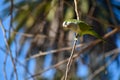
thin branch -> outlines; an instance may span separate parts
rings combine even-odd
[[[18,35],[20,35],[26,37],[32,38],[32,37],[36,36],[40,38],[46,38],[48,37],[42,34],[37,34],[37,35],[26,33],[19,32],[15,31],[11,31],[11,33]],[[6,29],[6,31],[7,31],[7,30]]]
[[[61,65],[67,62],[69,58],[68,58],[64,60],[63,60],[56,64],[40,72],[29,77],[27,78],[30,79],[39,75],[40,75],[45,72],[53,68],[56,68]],[[74,56],[75,56],[75,55],[74,54]]]
[[[114,15],[110,2],[110,0],[106,0],[107,2],[107,3],[110,13],[112,19],[114,24],[117,25],[117,22]]]
[[[105,70],[105,68],[109,65],[111,65],[109,64],[113,61],[120,51],[120,49],[118,48],[116,49],[115,49],[106,53],[103,54],[105,54],[105,58],[114,54],[114,55],[110,61],[103,66],[102,66],[98,69],[92,74],[87,78],[90,80],[91,80],[101,72],[104,70]]]
[[[86,16],[89,18],[93,20],[98,22],[99,23],[106,25],[109,27],[114,27],[112,28],[116,27],[117,27],[117,26],[110,24],[104,22],[92,16]]]
[[[15,60],[18,64],[24,68],[27,73],[31,76],[32,75],[31,72],[30,73],[28,69],[26,69],[26,66],[16,58],[15,59]],[[6,55],[8,54],[6,54],[4,62],[4,66],[6,66],[5,62],[6,62],[8,56]],[[4,76],[6,76],[7,77],[5,72],[6,72],[5,69],[5,67],[3,67]],[[2,48],[0,48],[2,52],[3,50],[4,53],[7,51]],[[5,80],[9,80],[7,78]]]
[[[78,8],[78,0],[74,0],[75,7],[75,11],[77,16],[77,20],[80,20],[81,19],[81,15]]]
[[[96,8],[96,1],[92,0],[91,4],[92,2],[92,7],[91,7],[89,12],[88,15],[91,16],[93,15]]]
[[[107,57],[116,53],[117,55],[120,51],[120,48],[117,48],[110,51],[105,53],[105,57]]]
[[[8,57],[6,53],[3,65],[3,69],[4,79],[7,80],[8,80],[6,72],[6,65],[7,57]]]
[[[13,14],[14,2],[13,0],[10,0],[11,5],[10,10],[10,16],[11,14],[10,22],[9,33],[9,37],[11,40],[11,31],[13,27],[13,22],[12,24],[13,20]],[[15,76],[16,80],[18,80],[18,76],[16,66],[14,59],[12,55],[12,53],[9,47],[9,50],[9,51],[13,65]],[[9,42],[8,45],[9,46]]]
[[[75,34],[75,38],[76,38],[74,41],[73,47],[71,53],[71,54],[68,61],[66,69],[65,76],[62,77],[62,79],[67,80],[68,76],[68,73],[71,66],[73,59],[72,61],[74,53],[77,41],[77,34]],[[74,0],[75,7],[75,11],[77,16],[77,20],[81,20],[80,19],[78,8],[78,0]]]
[[[0,21],[0,25],[3,33],[4,39],[7,49],[7,53],[10,54],[10,58],[12,62],[13,67],[15,72],[16,78],[16,80],[18,80],[18,77],[15,64],[14,61],[14,57],[13,59],[12,53],[10,49],[9,44],[8,44],[6,35],[5,30],[3,26],[1,19]]]
[[[65,78],[65,80],[67,80],[69,70],[71,66],[74,53],[76,44],[77,42],[77,38],[74,42],[73,46],[70,57],[69,58],[66,69]]]
[[[71,47],[64,47],[66,48],[62,48],[49,51],[45,52],[41,52],[41,51],[38,53],[34,55],[29,58],[25,59],[28,60],[34,58],[40,57],[41,56],[45,56],[46,55],[55,53],[60,52],[67,50],[71,50],[73,48]],[[80,44],[75,46],[77,47],[75,48],[79,48],[84,46],[86,44]]]
[[[7,80],[8,80],[6,70],[6,65],[8,54],[5,54],[4,62],[3,63],[3,71],[4,79]],[[6,50],[0,47],[0,50],[4,52],[5,53],[6,53]]]

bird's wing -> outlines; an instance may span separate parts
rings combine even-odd
[[[106,41],[104,39],[93,30],[91,29],[92,30],[85,31],[82,35],[88,34],[93,36],[104,41]]]
[[[78,24],[81,31],[87,31],[91,29],[92,29],[92,27],[86,23],[84,22],[79,22]]]

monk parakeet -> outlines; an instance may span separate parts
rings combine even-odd
[[[96,33],[93,29],[93,27],[92,27],[83,21],[82,21],[75,19],[68,19],[64,21],[63,24],[63,28],[71,30],[75,32],[76,33],[78,33],[76,34],[80,36],[80,37],[87,34],[91,35],[95,37],[103,40],[104,42],[104,39]]]

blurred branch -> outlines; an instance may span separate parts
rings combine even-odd
[[[79,11],[78,4],[78,0],[74,0],[75,7],[75,11],[77,16],[77,20],[80,20],[81,19],[81,15]]]
[[[114,24],[117,25],[117,22],[114,15],[110,2],[110,0],[106,0],[107,2],[108,7],[110,11],[110,14]]]
[[[6,35],[5,30],[3,26],[1,19],[0,21],[0,25],[3,33],[4,39],[7,49],[7,54],[10,54],[10,59],[11,59],[14,70],[16,76],[16,80],[18,80],[18,74],[17,76],[16,66],[14,62],[14,57],[13,59],[12,53],[10,49],[9,44],[8,44]]]
[[[33,34],[18,32],[16,31],[11,31],[11,33],[18,35],[25,36],[23,37],[28,37],[33,38],[31,37],[37,36]],[[41,38],[46,38],[48,37],[42,34],[37,34],[38,37]]]
[[[67,50],[71,50],[73,48],[71,47],[64,47],[66,48],[62,48],[58,49],[45,52],[41,52],[41,51],[38,53],[32,56],[29,56],[31,57],[26,59],[26,60],[33,59],[31,58],[36,58],[41,56],[45,56],[46,55],[55,53],[60,52]],[[75,48],[79,48],[84,46],[86,44],[80,44],[75,46],[77,47]]]
[[[7,80],[8,80],[6,72],[6,65],[7,57],[8,57],[6,53],[3,65],[3,69],[4,79]]]
[[[117,26],[110,24],[104,22],[92,16],[86,16],[89,18],[93,20],[98,22],[98,23],[107,25],[109,27],[117,27]]]
[[[34,77],[38,76],[47,71],[53,68],[56,68],[61,65],[67,62],[69,58],[68,58],[64,60],[63,60],[56,64],[40,72],[29,77],[27,78],[30,79]],[[74,56],[75,56],[75,55],[74,54]]]
[[[109,65],[110,65],[110,64],[116,57],[120,51],[120,49],[118,48],[116,49],[115,49],[106,53],[103,54],[105,54],[105,58],[106,57],[110,56],[114,54],[114,55],[110,61],[107,62],[109,63],[107,63],[103,66],[102,66],[93,73],[88,77],[88,80],[91,80],[101,72]]]
[[[64,3],[73,9],[75,8],[66,0],[64,0]]]
[[[5,56],[3,64],[3,71],[4,79],[7,80],[8,80],[6,72],[6,65],[8,54],[5,54]],[[6,52],[6,50],[1,47],[0,46],[0,50],[4,52]]]
[[[88,14],[89,16],[93,16],[94,12],[96,8],[96,1],[92,0],[93,5],[92,6],[90,9],[90,10]]]
[[[56,64],[40,72],[29,77],[27,78],[30,79],[34,77],[39,76],[43,73],[53,68],[57,68],[59,66],[65,63],[70,59],[68,57],[67,59],[63,60]],[[118,48],[116,49],[115,49],[106,53],[105,52],[105,57],[106,57],[110,56],[114,54],[118,54],[120,51],[120,49]],[[97,70],[92,74],[96,74],[95,75],[98,73],[102,70],[104,70],[104,66],[103,66]],[[79,58],[78,57],[78,55],[76,53],[73,57],[73,59]]]
[[[15,61],[21,66],[22,66],[29,75],[33,75],[28,71],[30,70],[26,69],[26,66],[22,63],[16,58],[15,57]],[[8,58],[7,54],[6,54],[4,62],[3,73],[4,71],[4,75],[5,77],[6,75],[5,80],[8,80],[7,77],[5,68],[6,64],[7,56]],[[3,50],[4,53],[7,51],[2,48],[0,48],[2,52]]]
[[[66,69],[65,77],[64,78],[63,76],[64,80],[67,80],[69,70],[71,66],[73,59],[73,57],[76,45],[77,41],[77,40],[78,39],[74,40],[73,48],[72,49],[70,57],[69,57]]]

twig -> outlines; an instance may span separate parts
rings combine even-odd
[[[41,50],[39,53],[32,56],[31,57],[26,59],[27,60],[34,58],[40,57],[41,56],[45,56],[46,55],[55,53],[60,52],[67,50],[71,50],[73,48],[71,47],[64,47],[66,48],[62,48],[49,51],[45,52],[41,52]],[[83,47],[85,45],[83,44],[78,44],[80,45],[76,45],[76,48]]]
[[[77,39],[75,39],[74,42],[73,46],[70,57],[69,58],[66,69],[65,75],[66,76],[61,79],[67,80],[68,76],[68,73],[72,63],[72,60],[74,53],[77,41]],[[78,7],[77,3],[78,5],[78,0],[74,0],[75,7],[75,11],[77,16],[77,20],[80,20],[79,11],[78,12]],[[77,38],[77,34],[75,34],[75,38]]]
[[[4,62],[3,63],[3,71],[4,79],[7,80],[8,80],[6,70],[6,65],[8,54],[5,54]],[[6,53],[6,50],[0,47],[0,50],[4,52],[5,53]]]
[[[27,75],[31,75],[29,76],[33,75],[28,71],[30,70],[26,69],[26,67],[23,63],[21,63],[16,57],[15,60],[18,64],[24,68],[25,68],[25,71],[29,74]],[[5,67],[3,67],[4,76],[6,76],[5,79],[6,80],[8,80],[5,72],[6,72],[5,69]],[[5,62],[6,62],[8,56],[6,55],[8,54],[6,54],[4,62],[4,66],[6,66]],[[2,52],[3,50],[4,53],[7,51],[2,48],[0,48]],[[10,78],[10,80],[11,80],[11,79]]]
[[[117,25],[117,22],[114,15],[112,8],[110,4],[110,0],[106,0],[107,2],[108,7],[110,11],[110,14],[114,24]]]
[[[72,62],[72,60],[74,53],[77,40],[77,38],[74,42],[73,46],[70,57],[69,58],[66,69],[65,78],[65,80],[67,80],[69,70],[71,66]]]
[[[77,20],[80,20],[81,16],[81,15],[78,8],[78,0],[74,0],[75,7],[75,11],[77,16]]]
[[[11,41],[11,31],[13,27],[13,22],[12,24],[13,20],[13,14],[14,2],[13,0],[10,0],[11,7],[10,8],[10,17],[11,15],[10,21],[9,34],[9,38]],[[12,55],[12,53],[10,49],[10,47],[9,50],[12,62],[13,62],[13,66],[15,75],[16,80],[18,80],[18,76],[16,68],[15,64],[16,66],[14,59]],[[9,42],[8,45],[9,46]]]
[[[116,27],[117,27],[117,26],[110,24],[104,22],[92,16],[86,16],[89,18],[93,20],[98,22],[99,23],[106,25],[109,27],[114,27],[112,28]]]
[[[8,57],[6,53],[3,65],[3,72],[5,80],[8,80],[6,72],[6,65],[7,57]]]
[[[120,51],[120,49],[118,48],[116,49],[115,49],[106,53],[105,54],[105,58],[112,55],[113,53],[114,55],[110,61],[103,66],[102,66],[98,69],[92,74],[87,78],[90,80],[91,80],[97,75],[101,72],[109,65],[110,65],[110,64],[115,58],[117,54],[118,56],[118,54]]]
[[[11,33],[18,35],[20,35],[24,37],[34,38],[32,37],[36,36],[40,38],[46,38],[48,37],[42,34],[37,34],[37,35],[26,33],[19,32],[15,31],[11,31]],[[50,38],[52,38],[51,36]],[[6,31],[7,31],[7,30],[6,29]]]
[[[10,56],[12,63],[15,73],[16,76],[16,80],[18,80],[18,76],[16,71],[16,67],[14,61],[14,57],[13,59],[12,53],[10,49],[9,44],[8,44],[6,35],[5,30],[1,21],[0,19],[0,25],[3,33],[4,39],[7,49],[7,53],[11,55]]]
[[[56,68],[61,65],[67,62],[69,58],[68,58],[64,60],[63,60],[56,64],[40,72],[36,74],[29,77],[27,78],[29,79],[42,74],[43,73],[53,68]],[[74,54],[74,56],[75,56],[75,55]]]
[[[93,15],[96,8],[96,1],[92,0],[91,4],[92,3],[93,3],[91,8],[90,9],[89,13],[87,14],[90,16],[92,16]]]

